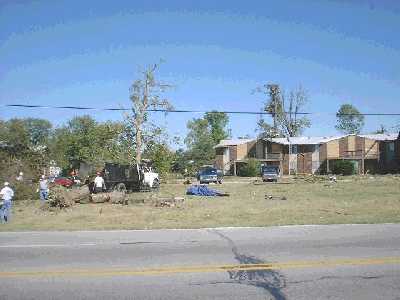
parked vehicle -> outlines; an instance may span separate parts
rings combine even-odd
[[[197,175],[197,180],[201,183],[199,184],[207,183],[205,184],[213,183],[217,183],[222,184],[223,178],[223,172],[213,167],[205,167],[200,169]]]
[[[60,185],[66,187],[71,187],[74,183],[74,181],[66,177],[57,177],[57,179],[56,177],[52,183],[58,185]]]
[[[148,162],[146,162],[141,164],[125,165],[114,163],[105,163],[101,173],[104,179],[107,192],[108,191],[113,191],[113,190],[122,192],[131,191],[135,191],[157,189],[160,184],[159,178],[159,174],[155,172]],[[91,189],[91,185],[93,185],[93,177],[89,182],[89,189]]]
[[[261,171],[262,180],[265,182],[266,181],[270,181],[277,182],[279,177],[280,177],[280,172],[279,167],[275,166],[262,166]]]

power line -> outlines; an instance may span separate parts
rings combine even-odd
[[[17,104],[6,104],[0,106],[4,107],[23,108],[31,108],[54,109],[59,109],[82,110],[105,111],[128,111],[132,108],[123,108],[125,107],[117,108],[98,108],[92,107],[70,106],[51,106],[39,105]],[[262,115],[273,115],[273,112],[257,111],[219,111],[215,110],[211,111],[193,110],[178,110],[174,109],[170,110],[166,109],[148,109],[145,111],[150,112],[177,113],[210,113],[214,112],[230,114],[239,114]],[[297,115],[317,115],[326,114],[340,116],[351,116],[355,115],[374,116],[400,116],[400,113],[367,113],[351,114],[343,113],[339,114],[335,113],[308,112],[297,112]]]
[[[51,106],[37,105],[15,104],[7,104],[2,106],[4,107],[27,108],[33,108],[56,109],[65,109],[80,110],[115,111],[128,111],[132,108],[123,108],[125,107],[117,108],[97,108],[91,107],[69,106]],[[205,113],[216,112],[230,114],[244,114],[261,115],[259,114],[266,115],[270,115],[273,113],[266,112],[244,111],[218,111],[214,110],[212,111],[190,110],[181,110],[171,109],[173,110],[165,109],[147,109],[146,112],[153,112],[176,113]],[[296,114],[303,115],[308,115],[313,113],[303,112],[299,112]]]

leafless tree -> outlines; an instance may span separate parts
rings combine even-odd
[[[134,81],[130,88],[130,99],[132,103],[131,113],[125,117],[133,125],[136,151],[136,162],[140,163],[143,149],[144,135],[145,126],[149,124],[148,116],[148,112],[150,109],[157,110],[172,110],[173,108],[169,101],[161,96],[171,85],[163,83],[157,80],[156,79],[155,74],[160,64],[154,64],[141,71],[141,78]]]
[[[265,111],[271,114],[274,120],[274,125],[272,126],[267,123],[263,120],[259,121],[258,125],[263,132],[269,137],[276,136],[297,136],[301,134],[304,129],[310,127],[311,124],[309,119],[303,114],[302,110],[308,101],[308,97],[306,91],[300,86],[287,94],[275,84],[268,84],[256,89],[257,92],[261,92],[270,96],[264,106],[264,111]]]

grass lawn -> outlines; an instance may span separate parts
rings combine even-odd
[[[130,205],[119,205],[106,203],[98,204],[77,204],[72,208],[57,212],[41,211],[39,200],[14,202],[12,221],[8,224],[0,225],[0,231],[61,230],[95,230],[128,229],[183,228],[195,228],[229,226],[260,226],[302,224],[372,223],[400,222],[400,176],[382,176],[346,177],[339,178],[337,183],[331,183],[327,180],[289,179],[281,183],[254,183],[249,179],[229,178],[221,185],[210,185],[210,187],[229,193],[231,197],[198,197],[185,195],[186,186],[181,183],[169,183],[163,185],[158,193],[137,193],[129,194]],[[176,207],[155,207],[152,200],[158,197],[174,197],[172,196],[185,197],[184,202]],[[269,199],[266,195],[274,196]],[[283,196],[287,200],[280,200]]]

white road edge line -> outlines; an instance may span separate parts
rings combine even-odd
[[[192,228],[188,228],[148,229],[136,229],[128,230],[130,229],[112,230],[77,230],[67,231],[63,230],[55,231],[0,231],[0,235],[14,235],[19,234],[23,235],[28,234],[55,234],[53,233],[62,234],[96,233],[114,233],[121,232],[125,233],[136,232],[148,232],[171,231],[199,231],[213,229],[224,230],[257,229],[265,229],[267,230],[283,228],[294,228],[321,227],[325,228],[330,227],[352,226],[356,227],[379,226],[385,226],[389,225],[400,226],[400,223],[349,223],[345,224],[312,224],[290,225],[259,226],[247,226],[233,227],[229,226],[225,227],[212,227]]]
[[[68,247],[87,246],[96,246],[100,244],[90,243],[83,243],[81,244],[36,244],[18,245],[0,245],[0,248],[32,248],[51,247]]]

